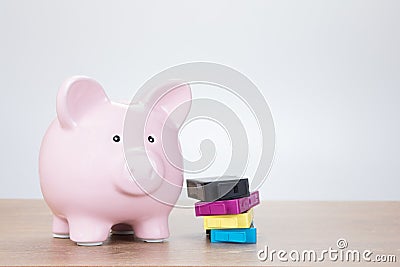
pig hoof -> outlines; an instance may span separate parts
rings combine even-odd
[[[134,233],[135,232],[131,230],[125,231],[121,231],[113,230],[112,229],[111,234],[116,235],[133,235]]]
[[[149,243],[161,243],[167,240],[165,239],[142,239],[142,241]]]
[[[53,233],[53,238],[66,239],[70,237],[69,234],[59,234]]]
[[[99,246],[103,244],[103,242],[77,242],[77,245],[82,246]]]

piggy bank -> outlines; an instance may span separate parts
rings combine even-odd
[[[169,237],[168,217],[181,192],[183,181],[182,169],[171,163],[163,151],[163,142],[168,142],[168,148],[176,151],[173,155],[175,162],[182,162],[178,137],[178,131],[185,119],[182,115],[173,120],[167,119],[173,111],[184,103],[190,103],[192,97],[189,85],[184,85],[172,90],[167,91],[161,96],[155,96],[157,90],[142,93],[135,103],[123,104],[110,101],[100,84],[91,78],[78,76],[70,78],[64,82],[59,90],[56,103],[57,117],[48,128],[42,141],[39,158],[39,170],[41,189],[45,200],[53,214],[52,232],[55,238],[68,238],[80,245],[101,245],[108,237],[111,230],[121,233],[134,233],[135,237],[140,240],[157,242],[162,241]],[[127,121],[128,108],[133,116]],[[187,115],[190,106],[182,111]],[[130,142],[123,142],[127,137]]]

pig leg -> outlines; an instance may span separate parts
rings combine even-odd
[[[81,217],[77,218],[73,218],[69,219],[70,233],[70,239],[77,243],[78,245],[85,246],[95,246],[102,245],[103,243],[108,237],[112,224],[100,221],[90,218],[84,218]]]
[[[110,229],[112,229],[111,233],[115,235],[132,235],[134,233],[132,228],[133,227],[127,224],[116,224]]]
[[[53,223],[52,227],[53,237],[56,238],[69,238],[69,226],[67,220],[59,217],[60,216],[53,215]]]
[[[162,217],[158,217],[152,218],[142,221],[137,222],[133,225],[135,236],[140,239],[146,242],[161,242],[170,236],[169,235],[168,220],[168,216],[164,216]]]

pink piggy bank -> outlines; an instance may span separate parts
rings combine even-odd
[[[192,97],[190,87],[186,84],[168,91],[159,97],[152,91],[147,94],[142,92],[137,102],[126,105],[110,101],[99,83],[89,77],[72,77],[62,84],[57,97],[57,118],[52,122],[45,135],[41,146],[39,160],[39,169],[41,188],[45,200],[53,213],[53,237],[69,238],[79,245],[101,245],[108,237],[111,230],[126,233],[134,233],[137,238],[146,241],[160,242],[169,237],[168,217],[181,192],[183,181],[182,168],[170,162],[183,162],[181,153],[171,153],[172,160],[167,158],[163,150],[163,143],[167,142],[170,150],[180,151],[178,132],[189,111]],[[183,103],[187,103],[182,115],[174,120],[168,118],[178,106],[182,107]],[[123,125],[129,109],[135,121],[129,121],[129,127]],[[126,134],[130,136],[129,141],[125,142]]]

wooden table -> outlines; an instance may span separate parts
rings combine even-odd
[[[256,208],[254,221],[258,232],[258,244],[241,244],[211,243],[207,240],[202,227],[202,219],[194,217],[194,211],[190,209],[174,209],[170,218],[171,237],[167,243],[146,243],[135,240],[132,236],[111,236],[103,246],[95,247],[79,247],[69,240],[55,239],[51,238],[51,214],[43,200],[0,200],[0,265],[94,265],[98,266],[123,265],[222,265],[226,266],[245,265],[327,265],[342,265],[344,262],[333,262],[326,259],[322,262],[282,262],[276,259],[264,261],[258,260],[257,253],[267,245],[270,250],[285,250],[289,253],[293,249],[300,251],[305,250],[314,250],[321,251],[330,247],[337,249],[336,241],[340,238],[345,238],[348,243],[347,249],[370,250],[375,254],[396,255],[397,263],[375,264],[379,266],[400,266],[400,202],[264,202]],[[366,263],[356,263],[361,266]]]

